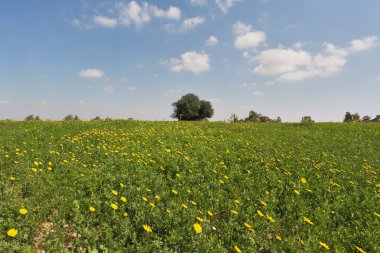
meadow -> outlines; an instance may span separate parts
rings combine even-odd
[[[68,122],[60,121],[22,122],[0,121],[0,252],[251,252],[380,252],[380,124],[336,123],[303,124],[196,122],[150,122],[112,120]]]

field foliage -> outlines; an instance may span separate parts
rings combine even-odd
[[[335,123],[321,124],[278,124],[179,122],[97,121],[87,122],[4,122],[0,123],[0,252],[137,252],[380,252],[380,182],[379,178],[380,158],[380,124]]]

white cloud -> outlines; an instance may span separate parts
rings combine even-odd
[[[5,100],[1,101],[0,99],[0,105],[7,105],[12,104],[8,101],[3,101]]]
[[[132,1],[127,4],[121,3],[117,4],[117,8],[119,15],[119,19],[122,24],[127,26],[133,24],[138,27],[142,26],[144,24],[149,22],[152,17],[179,20],[181,17],[181,10],[177,7],[171,6],[166,10],[161,9],[154,5],[149,4],[145,2],[139,4],[137,1]]]
[[[253,95],[258,96],[260,96],[264,94],[263,92],[259,91],[255,91],[254,90]]]
[[[363,39],[352,40],[347,48],[340,48],[331,43],[324,43],[324,47],[321,52],[314,54],[301,49],[301,46],[293,46],[293,48],[285,48],[281,46],[277,48],[265,50],[259,53],[254,59],[260,63],[255,69],[254,67],[254,72],[261,75],[273,75],[278,77],[275,81],[282,81],[289,82],[305,80],[305,79],[317,77],[328,77],[342,70],[347,61],[347,57],[352,53],[368,50],[374,47],[377,38],[373,37],[368,37]]]
[[[117,24],[117,20],[115,19],[110,18],[103,16],[95,16],[94,19],[95,24],[96,24],[109,28],[114,28]]]
[[[239,21],[238,21],[234,24],[233,29],[236,35],[235,43],[234,44],[236,48],[241,49],[254,48],[266,41],[266,36],[264,32],[260,31],[254,31],[252,27],[253,26],[247,25]]]
[[[186,30],[191,29],[199,25],[204,23],[205,21],[206,20],[202,17],[197,16],[192,18],[186,19],[182,22],[182,29],[186,31]]]
[[[210,46],[210,47],[215,45],[219,43],[217,42],[219,42],[217,37],[213,36],[211,36],[207,39],[206,44],[206,46]]]
[[[113,86],[114,85],[107,85],[105,86],[104,87],[104,91],[107,93],[111,94],[115,92],[115,90]]]
[[[81,101],[67,101],[66,103],[72,106],[77,107],[91,107],[96,106],[92,103],[84,100],[79,100]]]
[[[367,50],[372,48],[376,46],[376,41],[377,43],[378,38],[374,36],[369,36],[371,37],[364,37],[366,38],[352,40],[349,44],[348,50],[351,52],[358,52]]]
[[[192,5],[201,6],[207,4],[207,0],[190,0],[190,2]]]
[[[242,87],[247,88],[253,88],[257,86],[257,83],[253,82],[249,83],[244,83],[243,82]]]
[[[129,86],[125,88],[129,91],[135,91],[137,88],[134,86]]]
[[[48,102],[43,100],[41,101],[32,101],[27,103],[31,105],[34,106],[45,106],[50,105],[50,102]]]
[[[194,51],[188,51],[181,55],[180,59],[174,58],[171,59],[168,64],[171,70],[175,72],[179,72],[185,70],[187,70],[192,72],[196,74],[201,72],[208,71],[210,68],[210,59],[208,54],[204,53],[198,53]]]
[[[223,13],[227,13],[229,9],[235,5],[236,3],[242,1],[240,0],[215,0],[215,2],[219,8],[220,8]]]
[[[380,75],[374,80],[379,81],[380,81]]]
[[[104,72],[102,70],[96,69],[88,69],[80,71],[79,76],[86,78],[102,78],[104,76]]]

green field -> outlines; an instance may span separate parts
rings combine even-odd
[[[141,252],[380,252],[380,124],[333,123],[304,125],[300,124],[275,124],[184,122],[111,121],[83,122],[0,122],[0,252]]]

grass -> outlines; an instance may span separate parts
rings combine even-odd
[[[277,124],[178,122],[101,121],[93,122],[13,122],[1,121],[0,127],[0,252],[36,252],[41,249],[50,252],[279,252],[380,252],[380,183],[378,178],[380,161],[380,124],[344,124],[334,123],[303,125],[299,124]],[[12,229],[17,230],[17,236],[6,235]],[[21,214],[19,209],[27,209],[27,214]]]

